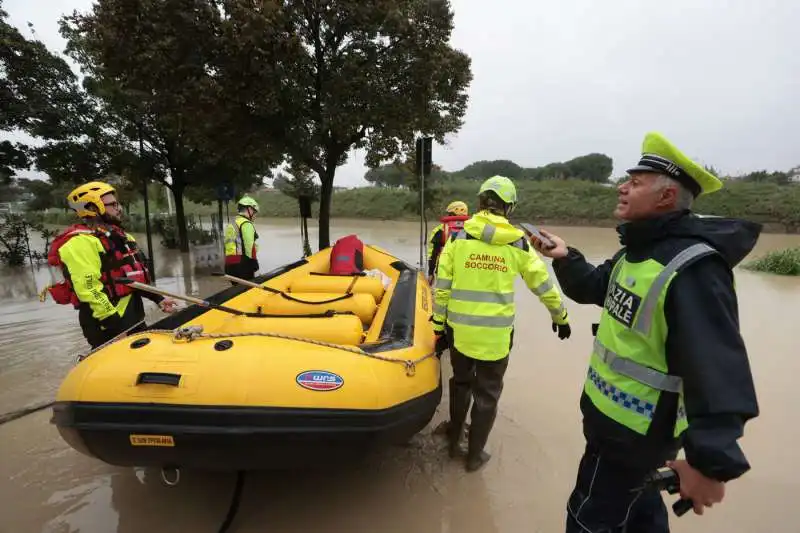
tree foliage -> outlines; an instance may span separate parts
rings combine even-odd
[[[460,178],[483,180],[496,175],[501,175],[513,179],[521,177],[525,169],[513,162],[508,160],[482,160],[473,163],[454,173],[455,177]]]
[[[76,77],[64,59],[48,50],[41,41],[27,38],[8,22],[8,14],[2,8],[2,0],[0,0],[0,131],[21,131],[32,137],[40,139],[61,139],[79,130],[79,118],[85,111]],[[15,175],[15,171],[30,168],[30,146],[5,140],[0,143],[0,181],[8,182],[9,178]]]
[[[313,172],[308,169],[301,166],[296,166],[289,169],[288,173],[280,172],[275,178],[272,183],[273,187],[277,189],[289,197],[297,199],[302,196],[306,196],[310,198],[312,202],[319,201],[320,195],[320,185],[315,181]]]
[[[292,163],[305,165],[321,178],[319,247],[329,247],[329,217],[336,168],[345,163],[351,148],[365,148],[368,165],[376,166],[412,147],[417,132],[432,136],[439,142],[460,128],[467,104],[466,90],[471,80],[470,58],[448,45],[454,21],[449,2],[441,0],[321,0],[314,2],[297,0],[273,1],[229,0],[224,3],[223,47],[215,68],[228,96],[238,102],[251,128],[267,143],[284,152]]]
[[[62,34],[68,39],[68,51],[89,77],[85,85],[90,94],[98,99],[112,126],[105,129],[104,135],[113,139],[108,144],[124,148],[121,154],[131,154],[140,140],[147,154],[144,165],[138,166],[134,179],[156,179],[172,189],[175,200],[180,248],[185,251],[189,250],[183,203],[184,192],[189,187],[212,186],[222,180],[231,180],[243,187],[259,182],[275,158],[256,142],[226,103],[230,101],[222,94],[211,65],[219,51],[218,31],[222,22],[218,2],[210,0],[101,0],[86,14],[74,13],[62,21]]]

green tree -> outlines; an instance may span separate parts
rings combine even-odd
[[[715,176],[719,178],[720,174],[718,170],[712,165],[704,165],[704,169],[708,172]]]
[[[597,153],[592,153],[587,155],[577,157],[565,163],[567,169],[568,177],[578,179],[600,183],[604,183],[608,181],[613,169],[613,162],[611,158],[606,155]]]
[[[406,186],[409,179],[413,178],[413,174],[394,163],[390,163],[370,169],[365,173],[364,178],[367,182],[383,187],[392,187],[396,188]]]
[[[50,52],[42,42],[34,39],[28,39],[7,21],[8,15],[2,8],[2,0],[0,0],[0,131],[20,130],[35,138],[44,139],[60,139],[76,131],[79,123],[78,118],[84,110],[77,78],[63,58]],[[0,142],[0,182],[7,183],[17,170],[30,168],[29,147],[21,143],[13,143],[7,140]]]
[[[0,186],[10,186],[12,182],[12,178],[16,175],[16,170],[25,169],[29,168],[28,147],[19,143],[13,143],[9,141],[2,141],[0,144]]]
[[[330,246],[329,222],[336,169],[346,162],[348,152],[354,148],[366,149],[367,164],[372,168],[412,147],[418,133],[432,136],[441,144],[446,134],[460,130],[468,99],[466,90],[472,78],[469,56],[452,48],[449,43],[454,17],[447,0],[343,0],[314,2],[295,0],[255,2],[248,0],[230,0],[224,3],[223,45],[214,69],[231,100],[238,102],[252,127],[263,139],[297,163],[305,165],[321,178],[319,248]]]
[[[764,170],[757,171],[746,174],[740,178],[744,181],[751,182],[774,183],[780,185],[785,185],[789,183],[790,173],[788,172],[777,171],[771,172]]]
[[[506,160],[481,160],[466,166],[455,174],[459,177],[478,180],[483,180],[496,175],[499,175],[514,179],[521,177],[524,169],[512,161]]]
[[[306,168],[300,167],[298,168],[290,168],[288,173],[280,172],[273,181],[273,186],[287,196],[297,199],[301,196],[308,196],[312,201],[319,201],[320,195],[320,185],[315,182],[313,172]]]
[[[218,37],[221,21],[220,2],[212,0],[100,0],[85,14],[74,13],[62,20],[62,33],[68,41],[68,51],[88,76],[85,86],[90,94],[98,99],[110,124],[103,132],[115,139],[111,144],[122,147],[121,160],[137,168],[136,179],[155,179],[171,189],[174,196],[179,245],[182,251],[188,251],[188,237],[183,201],[187,187],[212,186],[220,181],[257,182],[272,158],[248,131],[221,93],[211,63],[220,51]],[[131,155],[136,153],[140,140],[147,155],[142,165],[133,162]]]

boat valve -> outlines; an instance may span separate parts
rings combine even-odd
[[[180,481],[180,468],[161,468],[161,476],[162,480],[166,485],[171,486],[177,486]],[[174,475],[172,480],[168,479],[167,472],[170,471],[175,474]]]

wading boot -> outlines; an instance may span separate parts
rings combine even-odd
[[[467,414],[469,409],[471,398],[471,394],[468,387],[457,387],[451,382],[449,398],[450,408],[450,419],[447,430],[449,457],[454,458],[460,455],[460,443]]]
[[[484,451],[490,433],[496,416],[496,408],[486,409],[475,409],[479,406],[477,401],[473,408],[471,424],[468,442],[469,446],[466,461],[466,470],[470,473],[479,469],[489,461],[491,455]]]

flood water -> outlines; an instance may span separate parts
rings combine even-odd
[[[296,474],[248,473],[239,510],[230,532],[458,533],[563,532],[565,506],[583,447],[578,401],[592,340],[590,326],[599,314],[598,308],[568,302],[574,335],[563,343],[551,332],[549,316],[533,295],[518,296],[515,341],[499,413],[488,447],[494,458],[480,473],[466,474],[461,463],[448,460],[443,439],[432,431],[447,415],[446,393],[435,419],[408,446],[388,449],[357,465]],[[55,532],[109,533],[216,532],[225,517],[235,482],[234,474],[185,472],[178,487],[164,486],[158,471],[112,467],[73,451],[59,437],[47,409],[0,426],[0,533]],[[800,432],[795,381],[800,373],[800,326],[800,280],[736,270],[742,331],[748,347],[762,414],[748,425],[742,443],[753,469],[741,479],[728,484],[726,500],[700,516],[671,517],[673,532],[794,532],[800,530],[800,479]],[[0,273],[0,414],[50,400],[78,354],[87,351],[74,310],[51,302],[40,303],[36,294],[51,278],[46,267]],[[337,220],[333,224],[332,239],[355,232],[366,242],[379,245],[412,264],[418,263],[418,223]],[[203,250],[184,255],[157,247],[157,285],[168,290],[205,297],[227,286],[226,282],[194,270],[194,262]],[[261,272],[301,257],[300,231],[294,220],[259,222]],[[614,229],[549,227],[598,263],[619,248]],[[800,236],[763,234],[753,256],[778,248],[800,245]],[[148,301],[150,323],[163,315]],[[316,248],[316,229],[310,221],[311,248]]]

